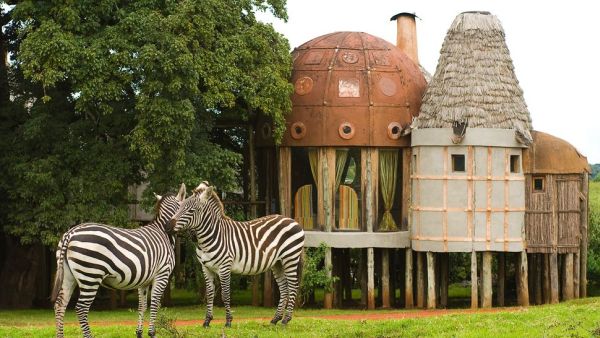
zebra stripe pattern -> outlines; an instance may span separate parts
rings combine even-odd
[[[304,233],[302,228],[295,220],[279,215],[271,215],[245,222],[234,221],[225,215],[223,205],[211,186],[207,182],[203,182],[194,190],[194,194],[184,201],[172,221],[174,232],[191,230],[197,238],[196,255],[202,265],[206,284],[207,307],[204,327],[208,327],[213,318],[214,282],[217,275],[221,283],[222,297],[226,312],[226,326],[231,326],[232,316],[230,306],[230,280],[232,272],[244,275],[255,275],[271,269],[279,287],[280,297],[275,316],[270,322],[275,325],[280,319],[284,325],[291,320],[299,285],[302,263],[301,259],[304,243]]]
[[[121,290],[131,290],[138,289],[139,303],[138,309],[139,313],[136,335],[142,337],[144,316],[147,306],[147,295],[151,287],[150,318],[148,334],[153,338],[155,334],[154,323],[163,293],[175,264],[175,257],[173,239],[167,232],[170,228],[169,221],[178,209],[185,196],[185,187],[183,183],[177,196],[169,195],[163,197],[157,196],[157,216],[149,225],[136,229],[124,229],[96,223],[86,223],[75,226],[66,232],[59,243],[57,251],[57,269],[52,298],[55,303],[56,337],[63,337],[64,317],[67,305],[76,286],[79,286],[79,297],[75,308],[84,338],[92,336],[88,321],[88,312],[100,286]]]

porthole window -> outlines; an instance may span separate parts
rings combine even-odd
[[[388,125],[387,132],[388,138],[393,139],[391,140],[396,140],[400,138],[402,130],[400,123],[396,122],[392,122]]]
[[[452,171],[455,172],[465,172],[465,155],[463,154],[453,154],[451,155],[452,165]]]
[[[345,122],[339,125],[338,132],[340,137],[347,140],[351,139],[354,136],[355,132],[355,128],[353,124],[349,122]]]
[[[303,138],[306,134],[306,126],[301,122],[297,122],[293,123],[290,129],[290,131],[292,138],[298,140]]]

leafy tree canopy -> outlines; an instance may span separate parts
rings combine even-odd
[[[0,89],[0,190],[1,194],[0,219],[5,231],[20,236],[23,242],[56,243],[60,234],[70,226],[83,221],[102,221],[122,224],[127,222],[128,186],[143,181],[150,181],[150,191],[164,192],[176,188],[181,181],[191,184],[207,179],[225,189],[235,187],[242,156],[211,137],[215,122],[225,117],[246,121],[259,111],[274,120],[274,134],[279,139],[284,129],[284,114],[291,110],[289,77],[291,66],[288,43],[271,25],[256,21],[256,11],[269,11],[279,18],[286,20],[285,0],[203,0],[161,1],[78,0],[65,2],[49,1],[20,1],[2,8],[1,52],[10,56],[11,63],[2,66]]]

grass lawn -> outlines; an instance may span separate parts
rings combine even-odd
[[[158,334],[163,337],[179,336],[184,337],[221,337],[223,333],[228,337],[420,337],[428,336],[459,337],[583,337],[600,336],[600,297],[576,300],[554,305],[534,306],[526,308],[507,309],[492,313],[480,312],[472,314],[453,314],[420,318],[375,320],[369,319],[335,320],[319,318],[327,315],[376,314],[402,313],[409,314],[416,310],[377,310],[373,311],[301,309],[296,311],[294,320],[286,327],[268,325],[268,319],[255,318],[271,318],[274,309],[240,306],[235,307],[233,328],[223,329],[224,310],[216,307],[215,316],[216,322],[208,329],[201,328],[200,324],[188,325],[172,325],[171,320],[198,320],[204,317],[204,306],[175,307],[162,309],[160,313],[161,322]],[[53,311],[49,310],[24,310],[0,311],[0,337],[50,337],[54,335]],[[91,310],[90,319],[93,331],[96,337],[114,337],[133,336],[135,329],[136,311],[132,310],[97,311]],[[66,336],[75,337],[81,335],[73,309],[69,309],[66,318],[67,325],[65,330]]]

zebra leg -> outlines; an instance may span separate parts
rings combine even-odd
[[[205,328],[209,327],[210,323],[213,318],[213,308],[215,289],[214,281],[216,276],[214,272],[204,266],[203,267],[203,271],[205,279],[206,290],[206,316],[203,325]]]
[[[280,262],[276,262],[272,268],[273,274],[278,285],[280,293],[280,296],[276,312],[270,323],[274,325],[283,318],[283,315],[288,297],[288,289],[287,280]]]
[[[91,305],[94,300],[100,285],[100,281],[86,281],[85,284],[81,283],[79,285],[79,296],[78,301],[76,307],[76,311],[78,318],[82,331],[84,337],[92,337],[91,332],[89,325],[88,319],[88,315]]]
[[[148,334],[151,337],[155,337],[155,327],[154,325],[158,310],[160,308],[162,296],[168,284],[171,271],[167,270],[160,275],[156,277],[152,285],[150,304],[150,314]]]
[[[142,338],[143,334],[143,332],[144,314],[147,308],[147,296],[149,287],[147,285],[146,287],[142,287],[138,289],[138,323],[136,331],[136,337],[138,338]]]
[[[221,266],[219,274],[220,282],[221,286],[222,298],[225,308],[226,314],[226,321],[225,326],[230,328],[233,317],[231,313],[230,300],[230,290],[231,268],[231,264],[225,264]]]
[[[288,262],[284,263],[284,271],[287,281],[289,291],[287,305],[286,313],[284,318],[282,322],[283,325],[287,324],[292,318],[292,314],[295,306],[295,301],[297,294],[299,286],[298,266],[299,262],[298,256],[293,262]]]
[[[63,269],[63,280],[62,285],[54,305],[56,325],[56,337],[64,337],[64,317],[66,310],[68,304],[76,285],[74,278],[68,266],[66,266],[66,263],[62,263],[65,265]]]

